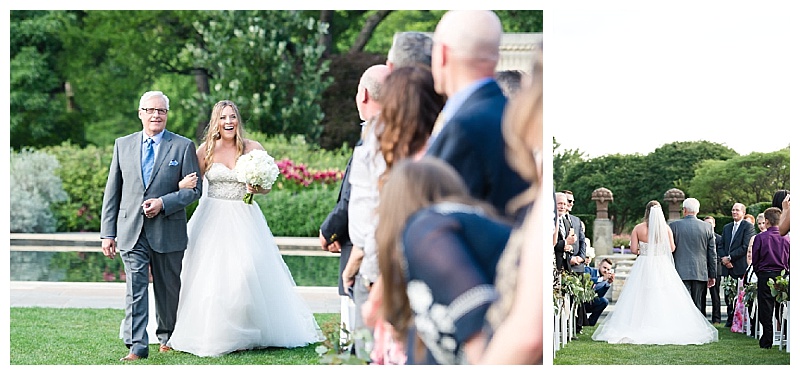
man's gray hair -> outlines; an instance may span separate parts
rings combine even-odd
[[[700,208],[700,202],[695,198],[688,198],[684,200],[683,204],[683,208],[687,210],[687,212],[692,214],[696,214],[699,212]]]
[[[393,43],[388,53],[387,60],[393,64],[395,69],[400,67],[411,66],[418,64],[422,64],[429,67],[431,66],[431,57],[433,42],[431,38],[424,33],[411,31],[395,33]]]
[[[139,108],[143,108],[146,101],[153,97],[158,96],[162,97],[165,101],[166,109],[169,110],[169,99],[163,92],[159,91],[149,91],[144,93],[140,99],[139,104]]]

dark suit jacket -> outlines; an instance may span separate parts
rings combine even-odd
[[[732,239],[731,236],[734,222],[726,224],[723,229],[722,240],[722,250],[717,252],[720,258],[730,256],[734,266],[732,269],[722,266],[723,276],[729,275],[737,277],[742,277],[745,273],[747,268],[746,255],[750,240],[755,234],[754,226],[746,220],[742,219],[735,235]]]
[[[559,216],[556,220],[556,229],[558,233],[557,241],[554,247],[555,258],[556,266],[558,270],[571,270],[569,263],[570,254],[565,254],[564,249],[566,244],[565,235],[562,235],[559,226],[558,221],[562,220]],[[565,234],[568,234],[572,224],[567,221],[565,223]],[[575,244],[573,244],[573,253],[575,248]]]
[[[339,295],[344,296],[348,295],[344,289],[343,282],[341,276],[348,261],[352,246],[349,236],[348,225],[348,210],[351,186],[349,180],[349,173],[352,160],[352,155],[347,164],[340,188],[336,206],[329,214],[321,225],[320,229],[327,242],[330,243],[338,240],[341,246],[339,274],[338,281]],[[361,145],[361,140],[359,140],[356,146]]]
[[[506,104],[506,98],[495,80],[481,87],[468,98],[452,117],[446,123],[427,151],[427,155],[439,158],[449,163],[462,177],[473,197],[489,202],[497,209],[498,213],[503,214],[508,218],[514,217],[516,213],[506,213],[506,205],[509,200],[528,188],[530,184],[521,178],[507,163],[505,151],[506,147],[501,128],[503,112]]]

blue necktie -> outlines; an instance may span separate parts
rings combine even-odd
[[[144,158],[142,162],[142,174],[145,188],[147,187],[153,170],[154,162],[154,154],[153,139],[149,137],[145,142],[146,144],[145,149]]]

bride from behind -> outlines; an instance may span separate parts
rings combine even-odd
[[[270,190],[258,188],[238,181],[234,170],[238,157],[254,150],[265,150],[259,142],[244,138],[238,109],[232,101],[219,101],[214,107],[207,130],[205,142],[196,149],[203,181],[208,184],[203,190],[203,195],[187,226],[189,240],[180,277],[182,283],[175,328],[168,345],[176,350],[203,356],[217,356],[236,351],[272,347],[298,347],[321,341],[323,337],[311,310],[295,290],[295,282],[279,251],[275,240],[257,203],[247,204],[242,199],[246,193],[266,194]]]
[[[613,310],[592,336],[592,340],[612,343],[674,345],[702,344],[718,341],[718,331],[696,307],[675,268],[672,252],[676,249],[671,229],[666,223],[661,206],[658,201],[651,201],[646,204],[645,221],[635,226],[631,234],[631,252],[639,255],[633,265]]]

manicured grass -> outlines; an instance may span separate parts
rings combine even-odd
[[[743,334],[732,332],[721,324],[714,324],[719,332],[719,341],[703,345],[647,345],[615,344],[593,341],[591,337],[597,327],[585,327],[580,335],[555,353],[553,364],[558,365],[790,365],[790,353],[779,349],[777,345],[770,349],[760,349],[757,339]]]
[[[281,348],[272,348],[234,353],[215,358],[201,358],[191,354],[174,351],[166,353],[158,353],[158,345],[151,345],[149,359],[124,364],[118,360],[127,354],[128,350],[118,337],[120,320],[124,312],[118,309],[105,309],[37,308],[10,308],[10,348],[9,365],[16,365],[201,365],[319,365],[319,355],[314,351],[318,344],[312,344],[305,347],[289,349]],[[326,337],[333,335],[338,339],[339,314],[314,314]]]

